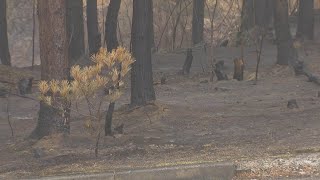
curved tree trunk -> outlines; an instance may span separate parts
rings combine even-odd
[[[8,42],[7,27],[6,10],[6,0],[0,0],[0,59],[2,64],[11,66],[11,59],[10,55]]]
[[[72,65],[76,64],[79,59],[85,54],[84,33],[83,12],[83,1],[81,0],[67,0],[66,2],[67,16],[67,20],[66,18],[67,24],[67,35],[69,43],[69,60],[71,65]]]
[[[199,43],[203,41],[204,20],[204,0],[193,0],[193,10],[192,27],[192,41],[194,45]]]
[[[300,0],[299,3],[299,10],[298,25],[297,32],[296,36],[306,38],[310,40],[313,40],[314,36],[314,9],[313,11],[314,5],[314,0]]]
[[[131,34],[132,42],[132,49],[133,57],[137,60],[133,65],[131,73],[131,105],[146,105],[148,101],[155,100],[155,94],[153,86],[153,79],[151,57],[151,32],[150,28],[151,18],[150,11],[149,9],[151,1],[147,0],[133,0],[133,11],[132,30]]]
[[[39,26],[40,48],[41,70],[41,80],[48,80],[55,79],[59,80],[68,78],[68,72],[67,74],[68,64],[68,45],[66,27],[66,4],[64,0],[38,0],[39,16]],[[69,133],[70,128],[68,119],[66,119],[62,116],[61,111],[51,106],[46,105],[45,103],[41,102],[40,107],[38,122],[36,129],[32,133],[31,137],[37,138],[41,138],[45,136],[60,133]]]
[[[101,46],[101,35],[99,31],[98,24],[97,2],[97,0],[87,0],[87,9],[86,7],[87,13],[87,23],[88,35],[89,53],[90,55],[94,54],[98,52]]]
[[[293,43],[292,38],[290,33],[288,17],[288,1],[286,0],[275,0],[273,1],[274,5],[274,24],[277,43],[277,64],[284,65],[288,65],[289,61],[293,60],[296,56],[295,54],[296,52],[293,46]]]
[[[107,14],[106,18],[105,27],[105,43],[106,41],[108,51],[112,51],[112,49],[114,49],[118,47],[117,30],[118,16],[121,3],[121,0],[110,0],[110,4],[109,5]]]

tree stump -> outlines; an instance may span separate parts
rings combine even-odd
[[[236,80],[241,81],[243,80],[244,68],[244,63],[243,59],[237,58],[235,59],[234,60],[234,72],[233,79],[238,79]]]
[[[18,88],[20,96],[21,95],[31,94],[32,92],[32,85],[33,79],[32,77],[28,79],[24,78],[20,79],[18,83]]]
[[[221,42],[223,43],[220,44],[220,47],[227,47],[228,46],[229,40],[225,40]]]
[[[182,73],[184,75],[189,75],[191,66],[192,64],[193,59],[192,50],[193,49],[189,48],[187,50],[187,54],[186,59],[183,66]]]
[[[288,101],[287,108],[292,109],[296,109],[300,107],[298,105],[296,99],[292,99]]]
[[[220,61],[218,61],[215,65],[215,67],[214,71],[217,77],[218,82],[219,81],[224,80],[228,80],[228,78],[223,69],[224,69],[224,61],[222,60]]]

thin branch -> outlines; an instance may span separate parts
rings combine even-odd
[[[9,100],[10,96],[10,91],[9,94],[7,98],[6,110],[7,116],[7,120],[10,127],[11,132],[11,136],[14,137],[14,133],[10,118],[10,109],[9,111],[10,105],[10,98]]]
[[[162,38],[164,34],[165,30],[166,30],[170,20],[175,10],[178,6],[179,4],[177,3],[170,12],[170,14],[166,21],[165,26],[161,33],[159,41],[156,49],[159,49],[160,43],[161,45]],[[188,5],[187,3],[187,6],[185,8],[191,4],[191,2],[190,0]]]

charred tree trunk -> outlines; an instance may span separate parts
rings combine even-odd
[[[110,4],[109,5],[107,14],[106,18],[105,27],[105,43],[106,41],[108,51],[109,51],[118,47],[117,31],[118,15],[121,3],[121,0],[110,0]]]
[[[268,0],[254,0],[254,5],[255,19],[254,24],[261,27],[268,27],[271,23],[273,11],[272,1]]]
[[[247,31],[253,27],[254,25],[255,18],[254,17],[254,0],[243,0],[241,16],[241,25],[240,30],[242,33]]]
[[[6,0],[0,0],[0,59],[2,64],[5,65],[11,66],[11,59],[9,49],[8,41],[7,26],[6,9]]]
[[[189,48],[187,51],[187,54],[186,59],[183,66],[182,73],[184,75],[189,75],[191,66],[192,65],[193,57],[192,53],[192,49]]]
[[[241,31],[243,32],[247,31],[252,28],[256,25],[262,27],[267,27],[271,24],[272,20],[273,12],[273,2],[269,0],[244,0],[243,3],[242,11],[241,16],[242,21],[241,26]]]
[[[153,22],[154,24],[153,17],[154,19],[153,14],[153,0],[148,0],[151,2],[147,4],[149,4],[149,8],[148,8],[150,11],[150,19],[151,17],[150,27],[151,31],[150,29],[151,36],[150,34],[151,38],[150,36],[151,43],[151,47],[153,52],[156,51],[155,46],[154,31],[154,26]]]
[[[217,77],[218,82],[219,81],[224,80],[228,80],[228,78],[224,71],[224,61],[220,60],[222,61],[219,61],[215,64],[214,71]]]
[[[235,59],[234,60],[234,72],[233,79],[235,79],[239,81],[242,81],[243,80],[244,70],[244,63],[243,59],[237,58]]]
[[[138,106],[147,104],[147,102],[155,100],[155,92],[153,86],[153,79],[151,57],[151,39],[150,29],[151,17],[149,8],[151,1],[147,0],[133,0],[133,14],[131,38],[132,45],[132,49],[133,57],[137,60],[133,65],[131,73],[131,105]]]
[[[87,23],[88,35],[89,53],[91,55],[97,53],[101,47],[101,35],[99,31],[98,24],[97,2],[97,1],[98,0],[87,0],[87,9],[86,7],[87,13]]]
[[[298,25],[297,32],[296,36],[299,37],[307,38],[309,40],[313,40],[314,36],[314,9],[313,11],[314,5],[314,0],[300,0],[299,3],[299,10]]]
[[[41,80],[48,80],[55,79],[59,80],[68,78],[68,74],[66,70],[68,69],[68,46],[66,26],[66,1],[62,0],[38,0],[39,16],[39,26],[40,48],[41,70]],[[58,109],[52,106],[49,106],[42,102],[40,102],[40,108],[38,122],[36,129],[32,133],[31,137],[36,138],[41,138],[45,136],[61,133],[69,133],[70,128],[68,119],[66,119],[62,116],[62,112]]]
[[[192,27],[192,41],[194,45],[199,43],[203,41],[204,22],[204,0],[193,0],[193,10]]]
[[[66,18],[67,24],[67,35],[69,43],[69,57],[70,65],[72,65],[76,64],[79,59],[85,54],[84,33],[83,12],[83,1],[81,0],[67,0],[66,2],[67,16],[67,20]]]
[[[105,25],[105,35],[106,33],[105,39],[107,46],[107,50],[110,52],[118,47],[119,43],[118,42],[117,35],[118,15],[121,3],[121,0],[111,0],[108,9]],[[115,102],[110,102],[107,112],[106,116],[105,125],[105,136],[112,135],[113,135],[112,128],[112,122],[113,114],[115,106]]]
[[[286,0],[275,0],[273,1],[274,5],[274,24],[276,37],[277,49],[277,64],[282,65],[288,65],[289,61],[294,60],[296,57],[296,52],[293,46],[293,43],[289,28],[288,15],[288,1]]]

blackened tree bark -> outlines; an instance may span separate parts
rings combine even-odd
[[[194,45],[199,43],[203,41],[204,20],[204,0],[193,0],[193,10],[192,27],[192,40]]]
[[[254,0],[254,4],[255,20],[254,24],[261,27],[268,27],[271,23],[273,12],[273,10],[272,1],[268,0]]]
[[[255,25],[263,27],[266,27],[271,24],[273,12],[273,1],[267,0],[244,0],[243,3],[241,18],[242,19],[241,28],[242,32],[250,29],[254,27]]]
[[[67,35],[69,42],[69,60],[71,65],[75,64],[85,53],[84,34],[83,12],[83,1],[81,0],[67,0],[66,2],[67,16]]]
[[[98,28],[98,21],[97,4],[97,0],[87,0],[87,9],[86,7],[87,15],[87,23],[88,35],[89,53],[91,55],[97,53],[101,46],[101,35]]]
[[[6,0],[0,0],[0,59],[2,64],[11,66],[11,59],[10,55],[8,42],[7,27],[6,10]]]
[[[306,38],[310,40],[313,40],[314,36],[314,0],[300,0],[299,3],[299,10],[298,25],[297,32],[296,36]]]
[[[112,49],[114,49],[118,47],[117,30],[118,16],[121,3],[121,0],[110,0],[110,3],[108,7],[108,10],[106,18],[105,27],[105,43],[106,41],[108,51],[112,51]]]
[[[66,27],[66,0],[38,0],[39,18],[39,26],[40,48],[41,70],[41,80],[48,80],[55,79],[59,80],[68,78],[68,74],[66,70],[68,69],[68,45]],[[30,137],[37,138],[41,138],[45,136],[60,133],[69,133],[70,128],[69,123],[66,119],[62,116],[61,111],[51,106],[49,106],[42,102],[40,102],[40,108],[37,126]]]
[[[151,0],[133,0],[133,14],[131,38],[132,46],[132,52],[134,57],[136,61],[133,65],[131,73],[131,105],[146,105],[150,101],[155,100],[155,94],[153,86],[153,79],[151,57],[151,32],[150,28],[151,18],[149,7],[150,7]]]
[[[107,50],[110,52],[118,47],[119,43],[118,44],[117,34],[117,30],[118,16],[121,3],[121,0],[111,0],[108,9],[105,25],[105,35],[106,33],[105,39],[107,46]],[[115,106],[115,102],[110,102],[107,112],[106,116],[105,127],[105,134],[106,136],[114,134],[112,132],[112,122],[113,114]]]
[[[149,7],[148,9],[150,10],[151,23],[150,24],[151,28],[150,26],[151,31],[150,29],[151,35],[151,39],[150,37],[151,41],[151,48],[155,48],[155,44],[154,33],[154,26],[153,21],[154,23],[153,18],[154,18],[153,15],[153,0],[150,0]]]
[[[296,56],[295,54],[296,52],[293,46],[293,43],[289,27],[288,14],[288,1],[286,0],[275,0],[273,1],[274,5],[274,24],[276,37],[277,45],[277,64],[284,65],[288,65],[289,61],[293,60]]]
[[[254,0],[243,0],[241,16],[241,25],[240,29],[241,32],[245,32],[250,29],[254,26]]]

